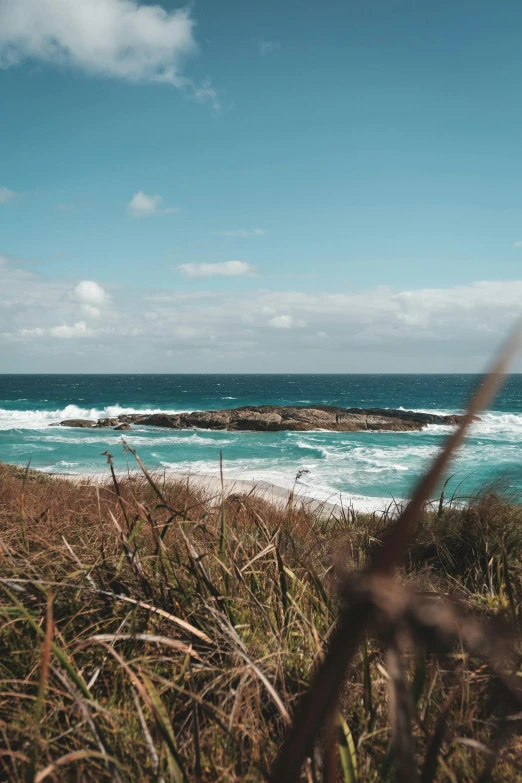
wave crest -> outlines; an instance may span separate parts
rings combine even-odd
[[[25,410],[0,408],[0,430],[26,429],[31,430],[36,430],[45,428],[52,424],[68,419],[89,419],[94,421],[100,418],[111,417],[116,417],[120,415],[139,413],[145,415],[163,412],[172,414],[186,412],[186,410],[168,410],[156,408],[145,408],[123,407],[118,404],[108,405],[103,408],[82,408],[72,403],[62,409],[54,410]]]

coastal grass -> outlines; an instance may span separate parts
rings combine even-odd
[[[339,646],[339,624],[347,607],[358,607],[362,620],[345,639],[346,672],[325,720],[314,711],[304,717],[319,727],[297,761],[301,780],[367,782],[397,779],[429,781],[517,781],[522,775],[522,708],[517,700],[522,600],[522,509],[501,487],[490,487],[462,506],[443,499],[438,507],[422,504],[397,577],[366,577],[395,529],[397,514],[361,514],[351,508],[324,512],[293,501],[277,506],[251,495],[211,496],[199,485],[144,472],[121,479],[109,470],[106,482],[68,481],[0,463],[0,779],[8,781],[253,781],[282,778],[277,766],[302,711],[332,650]]]

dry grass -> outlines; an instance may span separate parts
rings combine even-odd
[[[520,708],[505,682],[509,664],[496,644],[486,645],[470,612],[518,625],[522,583],[522,509],[497,494],[487,493],[463,509],[444,507],[441,514],[425,511],[397,581],[384,573],[363,585],[360,574],[386,538],[387,520],[350,513],[328,519],[293,507],[280,511],[254,498],[232,498],[222,504],[208,503],[183,484],[158,480],[156,489],[144,479],[126,479],[116,486],[77,485],[1,465],[0,470],[0,779],[12,781],[103,781],[262,780],[268,778],[298,706],[339,637],[338,611],[348,604],[362,612],[367,634],[349,628],[344,657],[354,647],[334,713],[330,710],[299,763],[303,780],[381,781],[398,774],[403,779],[470,781],[491,779],[517,781],[521,775]],[[445,608],[440,595],[452,593],[461,600],[463,616],[456,625],[454,610]],[[484,667],[484,656],[496,657],[497,670]]]

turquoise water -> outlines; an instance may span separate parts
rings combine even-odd
[[[45,472],[94,473],[108,470],[102,452],[110,450],[119,469],[134,468],[133,458],[124,452],[121,435],[111,430],[94,431],[49,427],[53,422],[75,417],[96,418],[125,412],[148,411],[182,411],[236,407],[248,404],[328,404],[346,406],[401,408],[445,413],[461,411],[479,377],[467,375],[45,375],[0,375],[0,461],[30,465]],[[309,495],[333,499],[340,494],[362,507],[382,507],[384,498],[403,499],[437,450],[450,428],[434,425],[419,433],[326,433],[240,433],[197,431],[174,431],[135,426],[125,437],[149,467],[217,474],[222,450],[226,476],[269,481],[282,486],[291,486],[299,469],[308,471],[299,481]],[[497,399],[469,435],[454,464],[450,491],[456,490],[461,495],[471,494],[479,486],[499,477],[522,497],[522,375],[511,376]]]

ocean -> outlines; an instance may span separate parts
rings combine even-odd
[[[95,431],[48,426],[65,418],[97,418],[126,412],[183,411],[230,408],[250,404],[287,404],[398,408],[441,413],[460,412],[480,376],[463,375],[256,375],[0,375],[0,460],[52,473],[107,473],[105,451],[111,452],[118,470],[136,469],[133,456],[124,451],[121,434],[109,429]],[[217,475],[222,451],[225,477],[265,480],[286,488],[293,485],[297,471],[305,471],[299,479],[300,491],[316,498],[351,502],[358,508],[382,508],[388,499],[404,500],[450,430],[447,426],[430,426],[422,432],[364,432],[356,433],[306,432],[259,433],[247,432],[175,431],[136,426],[123,435],[149,468]],[[475,493],[478,488],[499,480],[522,499],[522,375],[512,375],[488,411],[473,427],[452,467],[447,492],[462,499]]]

